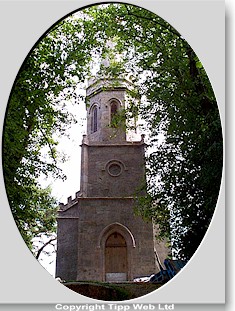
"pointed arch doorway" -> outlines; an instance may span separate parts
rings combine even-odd
[[[105,277],[106,281],[127,281],[128,269],[127,246],[127,244],[125,239],[119,232],[113,232],[113,233],[109,235],[106,241],[105,246]]]
[[[126,226],[116,222],[105,227],[100,233],[98,240],[98,248],[100,249],[102,274],[102,281],[120,281],[131,280],[133,279],[132,266],[132,262],[133,252],[136,246],[135,238],[130,230]]]

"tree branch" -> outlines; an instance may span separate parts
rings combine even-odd
[[[53,241],[57,239],[55,236],[54,238],[52,238],[43,245],[38,251],[36,255],[36,256],[37,261],[39,257],[42,252],[47,245],[48,245]]]

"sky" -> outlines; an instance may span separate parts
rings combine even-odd
[[[86,112],[85,103],[82,102],[77,105],[73,105],[70,103],[67,104],[69,110],[75,117],[78,123],[72,124],[66,133],[69,137],[58,138],[59,143],[57,147],[59,152],[65,153],[67,159],[64,163],[60,163],[59,166],[67,177],[64,181],[60,179],[46,178],[48,179],[41,178],[40,181],[43,186],[47,186],[50,185],[52,189],[52,195],[56,197],[61,203],[66,203],[69,196],[75,196],[75,192],[79,191],[80,183],[80,177],[81,147],[80,147],[82,140],[83,135],[86,134]]]

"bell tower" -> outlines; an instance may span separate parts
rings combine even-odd
[[[122,117],[127,99],[126,96],[127,82],[120,80],[118,84],[114,86],[110,81],[101,80],[90,85],[87,90],[87,135],[84,136],[82,144],[81,183],[80,181],[81,193],[83,196],[94,197],[128,197],[133,196],[140,187],[144,181],[144,141],[135,142],[126,140],[126,120]]]
[[[121,80],[118,81],[119,85],[112,89],[112,85],[113,81],[109,81],[104,79],[102,79],[91,85],[93,80],[88,81],[90,84],[87,89],[87,136],[90,141],[97,142],[105,142],[114,143],[118,141],[126,141],[126,133],[124,120],[119,120],[119,124],[116,125],[115,118],[119,113],[119,119],[121,118],[120,114],[125,108],[125,102],[126,98],[125,93],[127,81],[126,82]]]
[[[127,141],[127,129],[124,111],[129,100],[128,95],[128,89],[132,87],[130,82],[122,78],[113,80],[102,77],[90,80],[87,90],[87,135],[84,135],[81,147],[81,166],[80,189],[74,199],[68,198],[67,204],[60,204],[60,209],[58,213],[58,241],[56,275],[66,280],[127,281],[131,281],[136,277],[149,275],[159,270],[155,258],[155,251],[158,255],[158,259],[163,262],[167,255],[167,250],[162,242],[154,243],[153,225],[144,221],[140,216],[136,216],[134,210],[136,193],[145,180],[145,165],[144,158],[145,146],[143,134],[138,141]]]

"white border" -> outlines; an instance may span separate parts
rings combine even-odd
[[[224,2],[219,0],[198,1],[192,0],[183,1],[173,0],[148,0],[144,1],[138,0],[127,0],[126,2],[142,6],[156,13],[173,25],[185,38],[197,54],[204,65],[215,91],[222,119],[224,129],[225,120],[224,101],[225,96],[224,77],[225,58],[224,51]],[[0,29],[1,33],[0,78],[1,92],[0,115],[1,131],[4,118],[4,113],[11,88],[19,68],[27,54],[38,39],[53,23],[68,13],[84,5],[102,2],[89,0],[79,1],[60,1],[56,0],[46,1],[0,1]],[[0,228],[0,234],[3,253],[1,257],[0,273],[4,291],[0,296],[0,303],[55,303],[59,302],[68,303],[94,302],[94,300],[77,294],[67,289],[53,280],[51,276],[40,266],[29,252],[20,236],[12,218],[6,196],[5,191],[1,191]],[[224,257],[225,235],[224,220],[225,216],[224,207],[224,180],[213,222],[200,248],[185,269],[169,283],[153,293],[135,300],[139,302],[166,303],[223,303],[225,298],[224,291]],[[1,176],[1,189],[4,189],[4,184]]]

